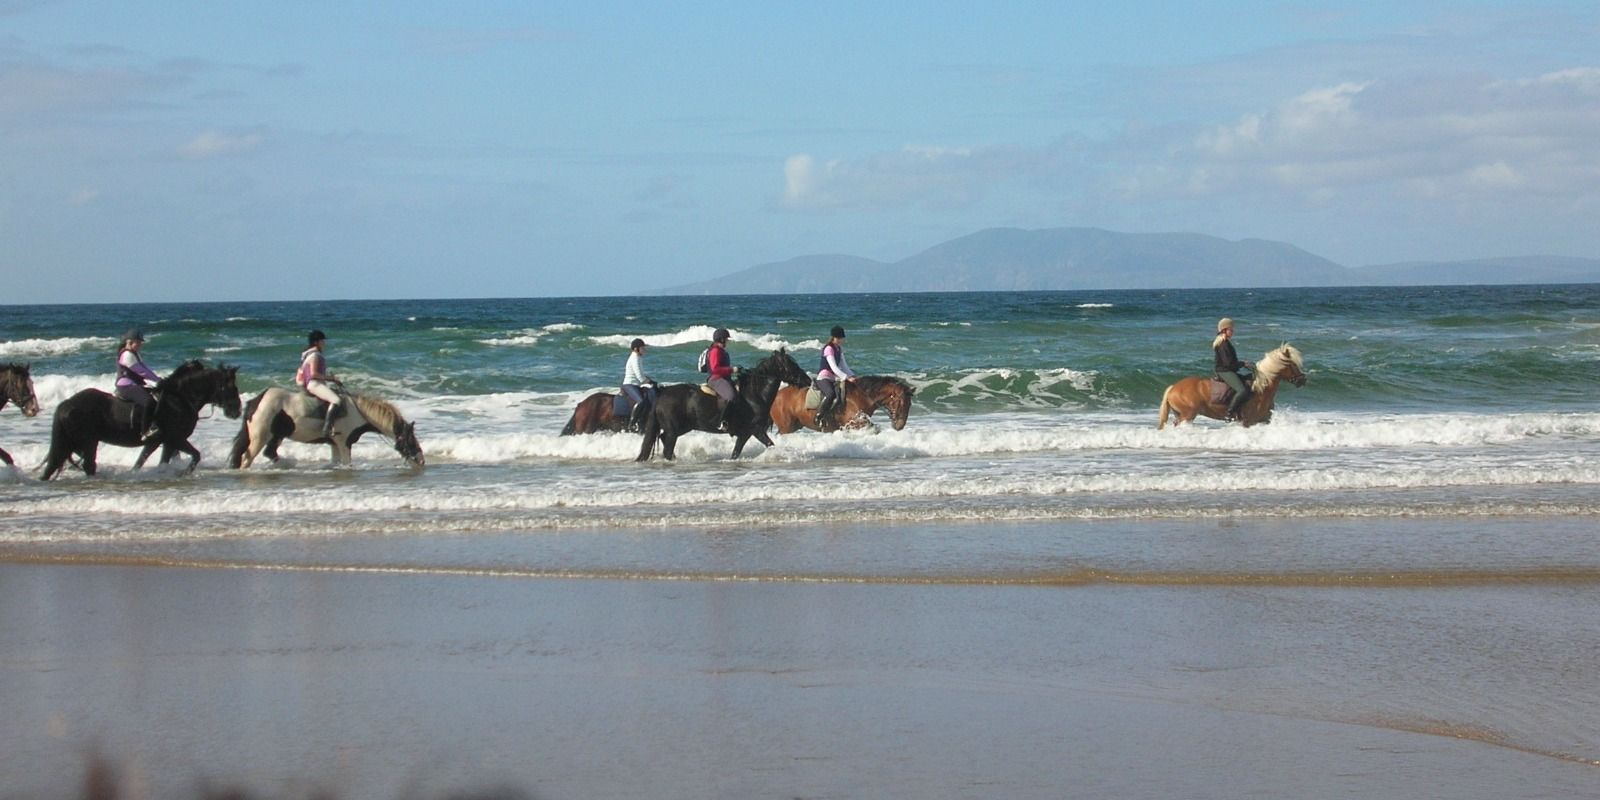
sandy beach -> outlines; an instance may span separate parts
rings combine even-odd
[[[1508,576],[1370,586],[1219,579],[1029,583],[911,579],[740,576],[734,568],[696,577],[568,577],[438,566],[373,565],[279,542],[301,556],[217,554],[209,567],[194,554],[10,553],[0,567],[0,694],[8,711],[0,728],[0,798],[76,798],[90,752],[116,766],[125,797],[193,797],[200,787],[236,787],[261,797],[791,797],[1226,798],[1245,797],[1591,797],[1600,778],[1594,580],[1581,574]],[[698,533],[699,548],[717,548],[714,535]]]

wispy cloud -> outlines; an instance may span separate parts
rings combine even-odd
[[[264,136],[260,132],[230,133],[213,130],[209,130],[200,133],[179,147],[178,151],[181,156],[188,159],[197,160],[244,154],[258,149],[264,141]]]
[[[452,56],[473,55],[504,46],[522,45],[548,42],[569,38],[570,34],[552,29],[529,26],[516,27],[474,29],[456,28],[423,30],[413,33],[410,38],[412,47],[424,53],[437,56]]]
[[[1347,194],[1398,199],[1487,194],[1550,198],[1592,197],[1600,180],[1600,67],[1577,66],[1529,76],[1497,80],[1442,76],[1357,80],[1306,88],[1270,106],[1245,112],[1228,121],[1168,125],[1152,132],[1133,126],[1094,141],[1072,138],[1037,145],[1011,144],[961,148],[910,147],[853,158],[822,159],[807,153],[791,155],[784,164],[780,208],[809,211],[956,204],[1041,181],[1053,188],[1128,202],[1254,197],[1257,201],[1321,204]]]

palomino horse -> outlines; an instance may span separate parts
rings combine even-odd
[[[230,467],[248,468],[264,449],[269,459],[278,461],[277,446],[285,438],[304,443],[327,443],[332,447],[332,462],[347,467],[350,463],[350,449],[365,433],[375,431],[392,441],[396,451],[411,465],[419,467],[425,465],[425,458],[415,435],[415,424],[407,422],[393,404],[379,398],[360,394],[344,394],[345,412],[335,421],[331,435],[326,437],[322,433],[325,412],[321,414],[321,401],[310,394],[273,387],[266,390],[247,404],[245,419],[234,441],[229,460]]]
[[[201,409],[208,404],[219,405],[230,419],[240,417],[240,399],[236,383],[237,368],[222,365],[210,369],[197,359],[182,364],[159,383],[153,393],[156,397],[155,416],[158,432],[144,441],[131,421],[132,404],[97,389],[85,389],[62,402],[54,412],[49,451],[40,480],[48,480],[58,475],[70,457],[77,454],[82,469],[90,476],[96,474],[98,445],[104,443],[126,447],[143,447],[134,467],[140,468],[157,447],[163,448],[160,463],[168,463],[177,450],[188,454],[192,459],[186,471],[195,471],[202,454],[187,441],[196,427]]]
[[[1269,422],[1279,382],[1285,380],[1299,388],[1306,384],[1301,353],[1291,345],[1285,344],[1265,354],[1256,364],[1256,370],[1252,385],[1252,395],[1239,410],[1241,424],[1246,427],[1256,424]],[[1212,384],[1221,382],[1209,377],[1194,376],[1181,379],[1165,389],[1159,410],[1158,429],[1164,428],[1169,414],[1176,415],[1175,425],[1191,421],[1199,414],[1215,419],[1225,419],[1228,404],[1213,399]]]
[[[809,386],[812,380],[785,350],[780,348],[751,369],[742,371],[734,381],[736,391],[750,407],[746,410],[729,409],[726,432],[737,439],[731,457],[737,459],[751,436],[771,448],[774,444],[766,432],[771,425],[769,409],[781,383],[785,382],[802,387]],[[650,460],[658,439],[663,443],[663,457],[669,460],[675,459],[675,443],[680,436],[692,430],[718,433],[718,398],[701,390],[700,386],[691,384],[665,386],[659,393],[654,407],[646,419],[641,450],[636,462]]]
[[[20,365],[13,363],[0,366],[0,409],[4,408],[8,402],[16,404],[25,417],[33,417],[38,413],[39,407],[30,374],[30,365]],[[12,456],[0,447],[0,461],[9,467],[14,464]]]
[[[855,429],[871,426],[870,417],[880,408],[887,409],[893,430],[902,430],[907,422],[914,389],[902,379],[890,376],[860,376],[856,380],[843,383],[844,404],[836,418],[842,420],[840,428]],[[806,388],[784,387],[779,390],[770,410],[771,419],[780,434],[792,433],[803,427],[821,431],[816,421],[816,411],[805,407]]]

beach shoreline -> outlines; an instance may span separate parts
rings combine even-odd
[[[1507,629],[1568,654],[1592,653],[1595,634],[1580,621],[1597,588],[1589,581],[1362,588],[1238,585],[1010,585],[541,577],[327,570],[20,563],[0,562],[5,656],[0,659],[0,685],[11,709],[0,737],[1,797],[75,797],[88,752],[99,752],[148,797],[187,796],[203,781],[273,798],[325,792],[340,798],[430,796],[492,786],[533,797],[1242,797],[1576,796],[1593,784],[1600,741],[1586,715],[1560,706],[1592,707],[1595,667],[1565,658],[1530,660],[1483,640],[1489,656],[1460,645],[1463,624],[1481,633]],[[1487,662],[1507,680],[1475,687]]]

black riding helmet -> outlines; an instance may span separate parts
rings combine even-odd
[[[846,338],[846,334],[845,329],[841,326],[835,325],[830,332],[830,336],[834,338]]]
[[[712,338],[714,342],[722,343],[726,343],[730,336],[729,331],[724,328],[718,328],[714,333]]]
[[[308,345],[315,345],[317,342],[326,340],[326,335],[319,329],[313,329],[308,336]]]
[[[641,338],[634,338],[630,344],[630,350],[637,350],[642,347],[646,347],[646,342]]]

